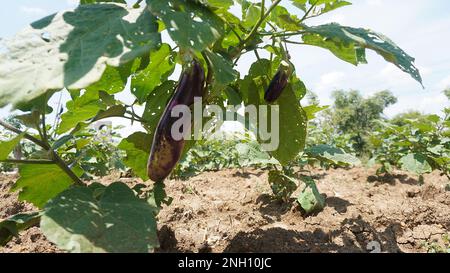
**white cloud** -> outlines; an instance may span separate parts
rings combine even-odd
[[[450,87],[450,75],[444,78],[438,83],[437,88],[440,90],[445,90],[445,89]]]
[[[20,11],[23,13],[31,15],[44,15],[48,13],[47,10],[37,7],[28,6],[22,5],[24,6],[20,6]]]
[[[72,7],[76,6],[80,3],[79,2],[78,0],[66,0],[67,5],[71,6]]]
[[[335,85],[339,85],[341,81],[344,77],[346,75],[342,72],[338,71],[334,71],[329,73],[321,75],[320,81],[318,85],[322,87],[323,86],[327,86],[327,87]]]

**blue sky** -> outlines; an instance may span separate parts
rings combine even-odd
[[[418,110],[427,113],[440,113],[442,108],[450,104],[441,91],[450,86],[450,55],[448,50],[450,42],[450,0],[354,0],[352,6],[342,8],[323,17],[311,20],[309,24],[320,24],[330,22],[337,22],[345,25],[357,27],[366,27],[384,34],[392,39],[409,54],[416,58],[416,64],[421,71],[424,80],[425,90],[408,75],[403,73],[394,66],[385,62],[381,57],[374,53],[369,52],[368,57],[369,64],[356,67],[341,61],[323,49],[303,46],[291,46],[291,54],[297,69],[297,74],[305,83],[307,87],[318,94],[323,104],[330,103],[330,93],[336,89],[358,89],[366,96],[378,91],[387,89],[392,91],[399,99],[399,103],[387,109],[386,114],[390,116],[411,109]],[[16,0],[3,3],[0,12],[0,37],[7,38],[12,36],[33,21],[56,11],[73,8],[78,1],[72,0]],[[241,60],[239,69],[242,74],[246,73],[254,57],[250,56]],[[1,116],[5,116],[6,108],[0,111]]]

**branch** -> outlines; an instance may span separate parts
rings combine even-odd
[[[67,165],[59,156],[55,151],[51,150],[51,156],[54,161],[54,163],[60,167],[73,181],[76,185],[81,186],[87,186],[81,180]]]
[[[261,15],[262,13],[261,17],[255,25],[249,34],[244,40],[238,47],[241,50],[256,34],[259,28],[267,17],[269,16],[272,11],[281,1],[282,0],[276,0],[276,1],[272,3],[272,4],[269,8],[266,13],[262,12]],[[262,10],[264,11],[264,9],[262,6]]]
[[[28,160],[19,160],[8,159],[4,160],[0,160],[0,162],[4,163],[19,164],[35,164],[40,165],[55,164],[55,161],[49,160],[32,160],[34,159]]]
[[[21,134],[23,134],[25,138],[36,144],[46,150],[50,150],[50,146],[44,142],[34,137],[27,133],[24,133],[23,131],[0,119],[0,125],[4,127],[6,129],[20,135]]]
[[[57,165],[72,179],[74,183],[80,186],[85,186],[85,185],[80,179],[66,164],[52,148],[51,150],[51,146],[47,143],[36,138],[26,133],[25,133],[4,121],[0,119],[0,125],[9,130],[17,134],[23,134],[25,138],[29,140],[43,148],[45,150],[49,152],[50,156],[52,159],[53,163]]]
[[[301,19],[300,22],[302,22],[307,19],[308,19],[308,16],[316,5],[317,5],[318,0],[316,0],[314,4],[311,5],[311,6],[304,15]]]

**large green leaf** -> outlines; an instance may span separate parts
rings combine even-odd
[[[24,230],[38,224],[40,219],[41,213],[39,212],[31,212],[33,213],[18,214],[10,217],[4,220],[0,220],[0,246],[4,246],[11,240],[13,236],[18,236],[20,231]]]
[[[21,134],[8,141],[0,141],[0,161],[5,160],[7,159],[9,155],[20,142],[20,141],[23,137],[23,134]]]
[[[224,31],[224,22],[207,7],[195,1],[185,0],[147,0],[148,7],[153,14],[161,18],[167,29],[171,38],[181,47],[194,49],[198,51],[202,51],[221,37]]]
[[[169,45],[163,44],[158,50],[151,52],[150,57],[150,63],[145,69],[140,71],[132,76],[131,85],[131,91],[136,97],[141,104],[146,101],[148,95],[165,80],[173,71],[175,67],[172,51]]]
[[[279,108],[279,144],[277,150],[271,151],[271,155],[277,159],[283,165],[285,165],[295,158],[304,147],[305,143],[307,123],[307,118],[306,114],[300,105],[299,100],[295,93],[302,93],[294,89],[298,88],[296,84],[289,83],[283,91],[281,95],[275,103]],[[271,65],[270,60],[262,59],[253,64],[244,79],[240,81],[240,89],[246,106],[253,105],[257,107],[261,105],[267,105],[263,99],[265,89],[269,84],[270,79],[278,67]],[[261,122],[268,122],[267,128],[272,128],[271,119],[271,113],[270,108],[266,117],[258,116],[258,128],[261,128]],[[259,143],[264,143],[259,137],[258,138]]]
[[[49,200],[57,195],[69,187],[73,183],[70,177],[56,165],[20,165],[19,170],[20,177],[16,182],[12,189],[14,191],[20,190],[19,195],[19,199],[23,201],[27,201],[33,204],[39,208],[42,208],[47,202]],[[79,171],[74,170],[79,174]]]
[[[48,202],[41,220],[41,229],[46,237],[60,248],[70,252],[149,252],[158,245],[156,221],[154,215],[155,208],[151,206],[144,200],[137,198],[131,189],[122,183],[116,182],[105,188],[100,185],[88,187],[77,187],[67,190]]]
[[[124,164],[132,169],[137,176],[144,180],[148,180],[147,171],[147,163],[150,151],[152,140],[152,135],[147,134],[142,132],[136,132],[121,141],[121,142],[118,146],[118,148],[126,152],[126,156],[123,160]]]
[[[9,103],[16,104],[22,101],[28,101],[49,90],[59,90],[65,87],[69,89],[82,89],[100,80],[107,66],[117,67],[123,64],[127,63],[157,47],[160,43],[160,35],[157,31],[157,25],[156,18],[143,7],[138,9],[129,8],[125,5],[106,3],[102,4],[81,5],[72,11],[64,11],[44,18],[32,24],[13,38],[5,42],[7,52],[0,55],[0,107]]]
[[[415,173],[420,175],[423,174],[432,172],[432,168],[427,159],[425,155],[418,153],[414,153],[416,154],[409,154],[401,158],[399,161],[402,166],[402,169],[409,172]]]
[[[387,61],[392,63],[405,72],[409,74],[416,80],[422,84],[422,80],[419,71],[414,65],[414,58],[407,54],[390,39],[383,35],[367,29],[357,28],[342,26],[336,23],[328,24],[306,28],[307,34],[303,34],[303,41],[307,44],[322,47],[328,49],[339,58],[355,65],[362,63],[366,63],[365,49],[369,49],[373,50],[382,56]]]
[[[286,165],[291,161],[304,149],[307,131],[307,118],[306,114],[300,105],[294,93],[293,87],[290,83],[285,89],[279,98],[276,103],[279,107],[280,111],[279,116],[279,148],[271,153],[282,165]]]

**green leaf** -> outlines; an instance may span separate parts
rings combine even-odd
[[[328,106],[310,105],[308,106],[304,106],[303,108],[307,116],[308,120],[312,120],[316,118],[316,114],[329,108],[329,106]]]
[[[19,33],[12,39],[5,42],[7,52],[0,55],[0,107],[10,103],[15,104],[34,99],[48,90],[73,89],[80,89],[85,88],[100,80],[107,66],[118,67],[131,61],[157,47],[160,43],[160,35],[157,31],[156,18],[148,12],[145,7],[137,9],[129,8],[125,5],[113,4],[101,4],[82,5],[71,11],[63,11],[47,17],[35,22]]]
[[[275,23],[278,27],[287,31],[297,31],[303,29],[301,25],[300,21],[296,16],[289,13],[287,9],[281,6],[276,6],[273,10],[270,15],[270,20]]]
[[[413,153],[415,154],[409,154],[403,157],[398,162],[402,165],[402,169],[409,172],[415,173],[419,175],[432,172],[432,168],[428,161],[427,162],[427,157],[422,154],[418,153]]]
[[[305,143],[307,123],[307,115],[301,107],[295,90],[300,88],[293,83],[289,83],[283,91],[281,95],[274,105],[279,105],[279,142],[278,149],[269,153],[283,165],[287,164],[291,161],[298,155],[300,151],[304,149]],[[245,105],[253,105],[257,107],[261,105],[266,105],[266,102],[263,100],[265,89],[269,84],[270,79],[278,67],[271,65],[270,60],[262,59],[253,64],[248,73],[243,80],[239,81],[240,88]],[[258,116],[258,122],[268,122],[267,128],[272,128],[271,119],[271,112],[269,107],[267,117]],[[259,137],[258,138],[259,143],[265,143]],[[297,90],[300,93],[305,91]],[[260,123],[257,128],[261,127]]]
[[[54,197],[69,187],[73,183],[70,177],[56,165],[19,165],[19,171],[20,177],[16,182],[11,191],[16,191],[20,190],[19,195],[19,200],[23,201],[27,201],[35,205],[36,207],[41,208],[47,203],[47,201]]]
[[[275,197],[279,200],[286,202],[288,202],[288,201],[297,188],[297,184],[295,179],[284,174],[280,171],[276,170],[271,170],[269,173],[269,183],[271,187],[273,193]]]
[[[224,22],[207,7],[195,1],[181,0],[147,0],[148,7],[152,13],[162,19],[168,31],[171,38],[182,48],[191,48],[198,51],[201,51],[219,39],[223,35],[224,29]]]
[[[172,50],[168,44],[163,44],[159,49],[150,53],[150,63],[145,69],[140,71],[132,76],[131,85],[131,91],[136,97],[140,103],[145,102],[149,94],[164,81],[168,79],[167,78],[174,71],[175,65],[173,58]]]
[[[276,103],[279,107],[280,111],[279,116],[279,146],[277,150],[270,153],[283,165],[286,165],[290,162],[304,149],[307,131],[307,117],[305,112],[301,107],[294,93],[292,85],[288,84]]]
[[[239,143],[235,146],[239,156],[238,160],[240,166],[265,165],[270,164],[278,164],[278,162],[270,156],[267,152],[261,151],[261,147],[255,142],[250,142],[246,143]]]
[[[19,232],[27,229],[33,226],[38,224],[41,216],[41,212],[31,212],[33,213],[18,214],[10,217],[4,220],[0,220],[0,246],[5,246],[14,236],[18,236]]]
[[[21,139],[23,138],[24,134],[25,133],[23,133],[8,141],[0,141],[0,161],[6,160],[11,152],[12,152],[17,145],[19,145]]]
[[[137,176],[144,180],[148,180],[147,171],[147,164],[151,146],[152,140],[153,140],[151,135],[141,132],[136,132],[121,141],[121,142],[118,146],[118,148],[126,152],[126,156],[123,160],[125,165],[131,168]]]
[[[124,89],[127,83],[128,76],[131,74],[131,63],[119,67],[115,67],[107,66],[100,80],[95,83],[91,85],[86,89],[90,90],[100,90],[110,94],[118,93]]]
[[[90,119],[94,117],[98,114],[100,110],[105,110],[106,106],[99,100],[99,92],[96,90],[87,90],[83,95],[73,100],[67,102],[66,106],[68,110],[67,112],[61,115],[61,122],[57,129],[57,134],[62,134],[68,131],[73,128],[79,123]]]
[[[46,206],[41,221],[41,229],[46,237],[61,249],[71,252],[91,253],[98,252],[149,252],[158,245],[156,221],[154,215],[154,207],[150,206],[147,202],[136,197],[131,189],[122,183],[116,182],[103,189],[96,187],[76,187],[65,191],[50,201]]]
[[[320,193],[313,179],[305,176],[301,178],[306,184],[306,185],[302,192],[298,195],[297,201],[301,207],[306,213],[307,215],[318,212],[322,211],[325,206],[325,199]]]
[[[80,5],[89,4],[99,3],[104,2],[108,2],[119,3],[126,4],[126,1],[124,0],[80,0]]]
[[[212,69],[214,74],[214,78],[219,86],[225,86],[235,81],[238,75],[237,71],[233,69],[233,65],[232,61],[227,59],[221,55],[210,51],[205,51],[208,58],[211,63]]]
[[[141,125],[143,125],[149,133],[153,135],[154,130],[155,130],[168,102],[172,96],[177,83],[173,81],[165,81],[164,83],[151,92],[147,98],[147,100],[144,111],[143,116],[145,123]]]
[[[93,121],[97,121],[103,119],[113,117],[123,117],[126,111],[126,107],[122,105],[115,105],[105,110],[100,110],[100,111],[95,117],[93,120]]]
[[[305,152],[309,156],[317,159],[323,161],[327,161],[339,165],[344,165],[357,166],[361,164],[360,160],[354,156],[346,153],[341,149],[327,145],[318,145],[307,149]]]
[[[339,58],[355,65],[362,63],[366,63],[365,49],[369,49],[373,50],[382,56],[387,61],[392,63],[422,84],[422,79],[418,70],[414,65],[414,59],[406,53],[392,41],[384,35],[365,29],[342,26],[336,23],[332,23],[313,27],[307,27],[306,30],[308,33],[303,35],[303,41],[307,44],[322,47],[328,49]]]

